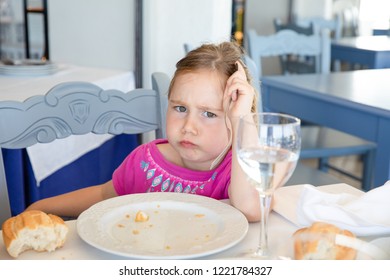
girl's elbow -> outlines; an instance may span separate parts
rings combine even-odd
[[[234,203],[233,201],[232,206],[233,206],[237,209],[245,216],[249,223],[250,222],[256,222],[260,221],[261,218],[260,207],[258,203]]]
[[[252,223],[253,222],[259,222],[261,218],[260,212],[259,208],[255,209],[249,209],[242,211],[242,212],[248,221],[248,222]]]

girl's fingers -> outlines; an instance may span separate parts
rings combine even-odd
[[[238,76],[246,81],[247,81],[247,77],[246,74],[243,64],[244,63],[240,60],[239,59],[236,63],[237,65],[237,69],[238,67],[236,74],[237,72]]]
[[[240,60],[238,60],[237,62],[236,60],[237,70],[229,79],[231,84],[233,83],[237,83],[243,85],[248,85],[247,78],[243,62]]]
[[[237,71],[232,75],[228,78],[224,94],[224,104],[228,103],[230,108],[230,114],[236,115],[248,113],[250,112],[252,102],[254,94],[254,90],[252,86],[248,83],[246,74],[244,66],[240,60],[236,62],[237,67]]]
[[[245,72],[241,63],[239,61],[236,62],[237,67],[237,71],[233,74],[232,82],[235,82],[237,89],[233,89],[232,93],[231,91],[231,96],[233,101],[237,100],[239,92],[238,92],[240,87],[239,86],[237,83],[239,83],[243,78],[246,82],[246,77]]]
[[[232,84],[235,79],[241,79],[245,81],[247,81],[247,79],[244,67],[241,61],[239,59],[238,61],[236,61],[237,69],[236,73],[235,71],[228,79],[227,82],[227,87],[228,87]]]

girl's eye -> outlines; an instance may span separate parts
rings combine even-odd
[[[216,114],[206,111],[203,113],[204,116],[208,118],[212,118],[216,117]]]
[[[175,106],[174,109],[178,112],[186,112],[186,108],[183,106]]]

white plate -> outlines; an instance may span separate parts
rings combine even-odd
[[[77,230],[79,235],[84,241],[97,248],[107,252],[127,257],[143,259],[185,259],[201,257],[228,249],[242,240],[248,231],[248,222],[243,214],[228,204],[206,197],[197,195],[177,193],[146,193],[121,196],[106,200],[95,205],[82,213],[77,220]],[[149,220],[145,222],[134,222],[137,211],[143,211],[149,216]]]

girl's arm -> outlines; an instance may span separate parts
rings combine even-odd
[[[258,193],[254,187],[247,178],[247,175],[242,170],[237,160],[236,147],[236,141],[238,126],[238,120],[239,116],[251,113],[252,104],[255,96],[255,89],[247,82],[247,78],[243,67],[240,62],[237,62],[238,70],[228,79],[225,91],[225,98],[224,102],[231,102],[229,113],[229,118],[231,122],[232,144],[232,161],[231,180],[229,188],[229,196],[231,204],[242,212],[250,222],[259,221],[260,217],[260,206]]]
[[[101,185],[93,186],[84,188],[60,195],[40,200],[30,205],[26,210],[40,210],[44,212],[54,214],[59,216],[68,217],[76,217],[89,207],[96,203],[109,198],[117,196],[111,180]]]
[[[237,159],[236,145],[233,139],[232,150],[231,180],[229,188],[229,195],[230,201],[233,206],[238,209],[245,215],[249,222],[255,222],[260,220],[260,208],[259,195],[257,191],[251,182],[247,178],[247,176],[242,169]],[[233,132],[233,138],[235,135]]]

